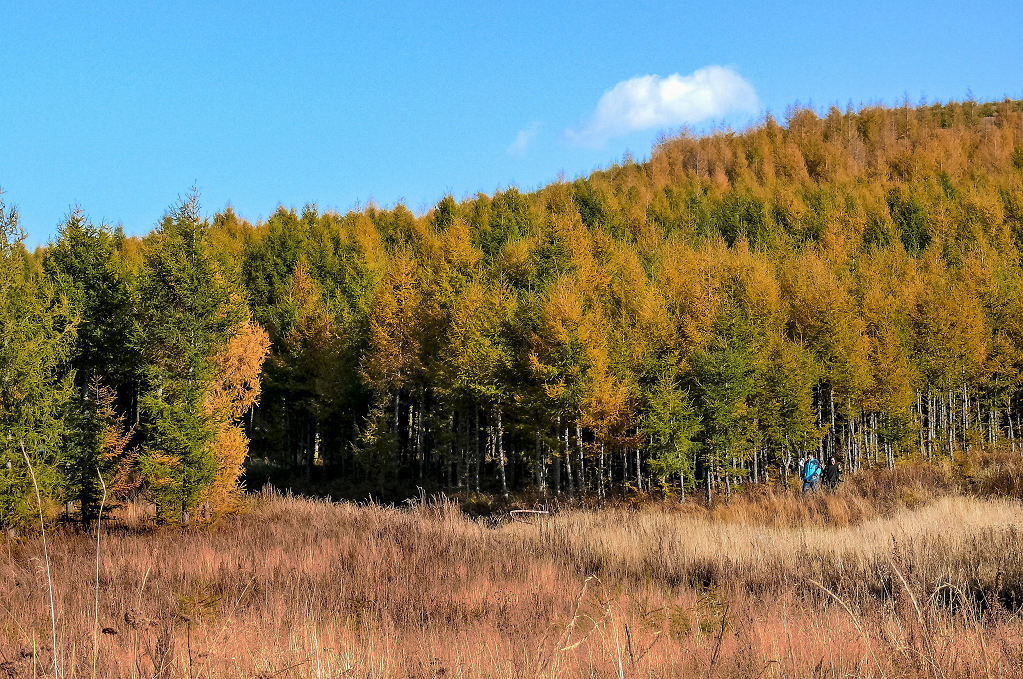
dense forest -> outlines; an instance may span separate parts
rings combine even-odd
[[[1023,101],[817,111],[796,107],[781,124],[770,116],[745,131],[676,136],[659,141],[646,162],[626,161],[574,181],[558,181],[530,194],[510,189],[457,202],[450,195],[421,217],[400,206],[342,213],[282,209],[252,226],[229,209],[206,219],[194,194],[183,200],[143,239],[71,213],[47,247],[26,251],[15,208],[0,203],[0,479],[0,524],[14,525],[39,516],[37,491],[45,512],[94,517],[99,507],[132,498],[148,498],[168,523],[215,516],[237,506],[245,462],[354,494],[394,497],[417,488],[605,498],[644,491],[715,498],[754,484],[785,483],[806,451],[839,458],[849,470],[895,464],[899,459],[953,460],[974,449],[1023,443]]]

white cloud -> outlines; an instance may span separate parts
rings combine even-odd
[[[509,155],[518,156],[524,155],[533,139],[535,138],[539,131],[541,126],[540,122],[533,122],[530,126],[519,131],[514,140],[509,146],[507,150]]]
[[[567,130],[566,135],[571,142],[586,146],[598,146],[610,138],[635,131],[692,124],[734,113],[755,113],[758,107],[757,96],[752,86],[733,69],[720,66],[708,66],[685,76],[676,73],[668,76],[644,75],[620,82],[603,94],[588,122],[580,128]]]

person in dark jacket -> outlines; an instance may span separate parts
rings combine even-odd
[[[841,469],[835,457],[832,456],[825,467],[824,472],[824,480],[826,487],[832,490],[836,488],[840,480],[841,473]]]

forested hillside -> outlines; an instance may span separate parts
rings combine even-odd
[[[403,206],[342,214],[280,209],[264,223],[249,225],[229,210],[204,221],[193,197],[176,207],[149,237],[134,239],[72,213],[54,244],[29,254],[20,244],[14,210],[0,208],[0,419],[7,434],[0,455],[0,522],[10,523],[35,511],[29,461],[52,508],[71,500],[89,517],[103,497],[98,468],[114,500],[138,494],[154,499],[167,521],[229,509],[244,456],[356,492],[388,495],[412,488],[607,495],[662,488],[673,494],[727,494],[747,484],[784,482],[807,449],[840,458],[850,470],[893,464],[901,458],[947,460],[984,447],[1017,447],[1023,417],[1023,101],[817,112],[798,108],[782,124],[770,118],[744,132],[672,137],[657,144],[646,163],[626,162],[571,182],[561,180],[529,194],[513,189],[458,202],[449,196],[419,218]]]

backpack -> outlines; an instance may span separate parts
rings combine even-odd
[[[812,458],[805,463],[803,471],[803,479],[806,483],[812,481],[820,472],[820,462],[814,458]]]

